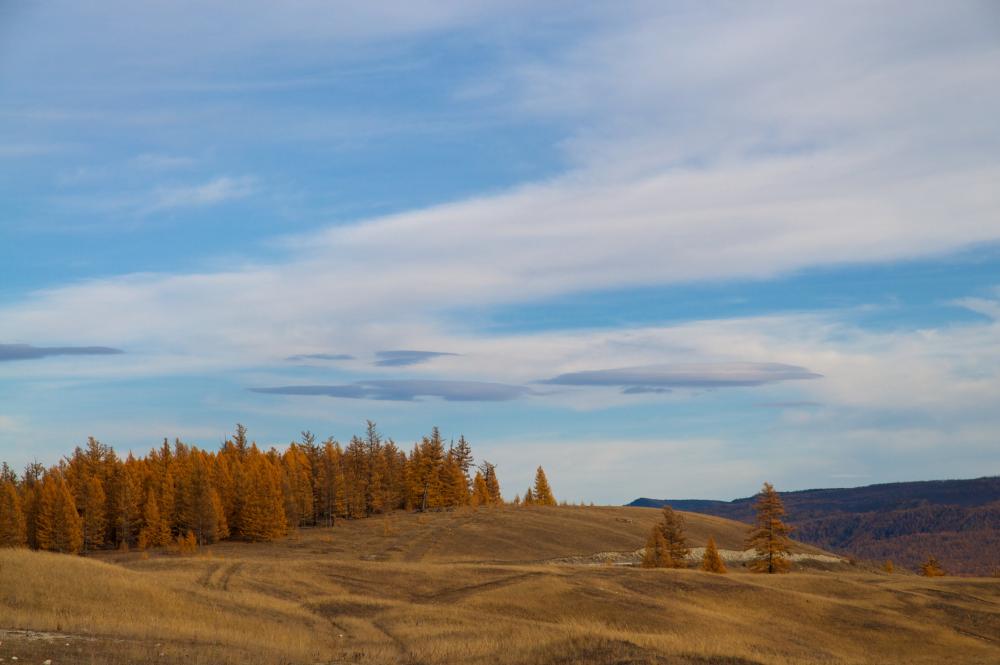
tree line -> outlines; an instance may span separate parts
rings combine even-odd
[[[464,436],[446,445],[437,427],[406,452],[380,434],[374,422],[368,421],[364,436],[354,436],[345,447],[330,437],[321,443],[308,431],[282,451],[272,447],[265,451],[249,440],[243,424],[213,453],[176,440],[172,446],[167,441],[144,457],[120,457],[113,449],[93,438],[51,468],[34,462],[19,476],[5,462],[0,467],[0,545],[73,553],[104,549],[152,548],[173,545],[188,548],[228,539],[270,542],[301,526],[333,526],[338,519],[356,519],[397,510],[426,511],[466,506],[503,505],[496,466],[485,460],[475,466],[471,447]],[[534,487],[525,495],[524,504],[556,505],[543,470],[539,466]]]

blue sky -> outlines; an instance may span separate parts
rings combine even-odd
[[[773,4],[425,2],[354,5],[340,2],[130,3],[109,0],[95,7],[63,1],[0,8],[0,457],[20,466],[35,458],[50,464],[91,435],[122,450],[145,451],[166,436],[213,448],[240,420],[262,444],[284,445],[304,429],[345,440],[370,418],[404,447],[438,424],[448,437],[465,433],[481,457],[497,462],[506,493],[521,491],[542,463],[561,497],[619,504],[637,496],[723,498],[749,495],[766,479],[785,489],[1000,474],[1000,130],[1000,12],[992,2]]]

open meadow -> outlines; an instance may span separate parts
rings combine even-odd
[[[640,547],[660,511],[647,508],[575,507],[504,507],[341,521],[334,528],[300,530],[287,539],[268,544],[220,543],[187,557],[163,551],[106,553],[87,558],[20,550],[0,551],[0,656],[5,662],[32,663],[331,663],[580,663],[778,665],[797,663],[1000,663],[1000,578],[924,578],[909,574],[881,574],[826,560],[802,562],[788,575],[751,574],[734,562],[726,576],[693,570],[645,569],[618,564]],[[692,546],[701,546],[711,534],[722,550],[741,550],[746,526],[726,519],[687,513],[687,533]],[[797,553],[824,556],[814,548],[796,545]]]

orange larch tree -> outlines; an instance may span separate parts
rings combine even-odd
[[[75,554],[83,548],[83,522],[77,511],[75,499],[65,479],[57,469],[46,474],[42,482],[38,513],[37,537],[39,549]]]
[[[703,555],[701,565],[701,570],[712,573],[723,574],[727,572],[726,567],[717,549],[715,541],[713,537],[709,537]]]
[[[677,563],[671,556],[669,547],[663,536],[663,532],[659,525],[655,525],[651,530],[645,546],[642,564],[643,568],[670,568],[677,567]]]
[[[550,487],[543,469],[540,465],[537,469],[535,479],[533,491],[533,502],[538,505],[551,506],[558,505]]]
[[[0,547],[22,547],[27,544],[26,523],[24,513],[21,506],[21,501],[17,488],[11,480],[7,479],[0,483]]]
[[[687,543],[685,532],[685,523],[683,517],[672,509],[668,504],[662,507],[662,515],[659,527],[670,553],[670,557],[676,567],[685,567],[686,559],[690,552]]]
[[[755,550],[757,558],[751,567],[758,572],[775,573],[787,571],[790,566],[789,556],[791,543],[788,535],[792,529],[781,520],[785,515],[785,510],[779,495],[770,483],[765,482],[759,494],[754,507],[756,512],[755,522],[748,535],[748,546]]]

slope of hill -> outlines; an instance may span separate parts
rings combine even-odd
[[[788,512],[788,521],[796,527],[795,536],[800,540],[833,551],[873,560],[892,559],[898,564],[914,568],[931,553],[942,560],[952,573],[987,575],[1000,569],[1000,477],[985,477],[978,479],[893,483],[843,489],[821,489],[780,493]],[[731,501],[637,499],[628,505],[639,506],[671,505],[676,509],[709,514],[746,522],[752,520],[754,499],[750,497]]]
[[[103,553],[92,559],[17,550],[0,551],[0,658],[22,662],[159,663],[166,665],[222,663],[356,663],[568,665],[572,664],[747,665],[1000,662],[1000,580],[864,574],[849,566],[774,576],[735,572],[723,577],[693,570],[660,570],[595,565],[552,565],[549,558],[634,548],[659,511],[635,508],[555,508],[465,511],[342,522],[332,529],[305,530],[272,544],[221,543],[189,558],[165,553]],[[710,534],[723,544],[736,545],[743,526],[720,518],[689,516],[694,545]]]

